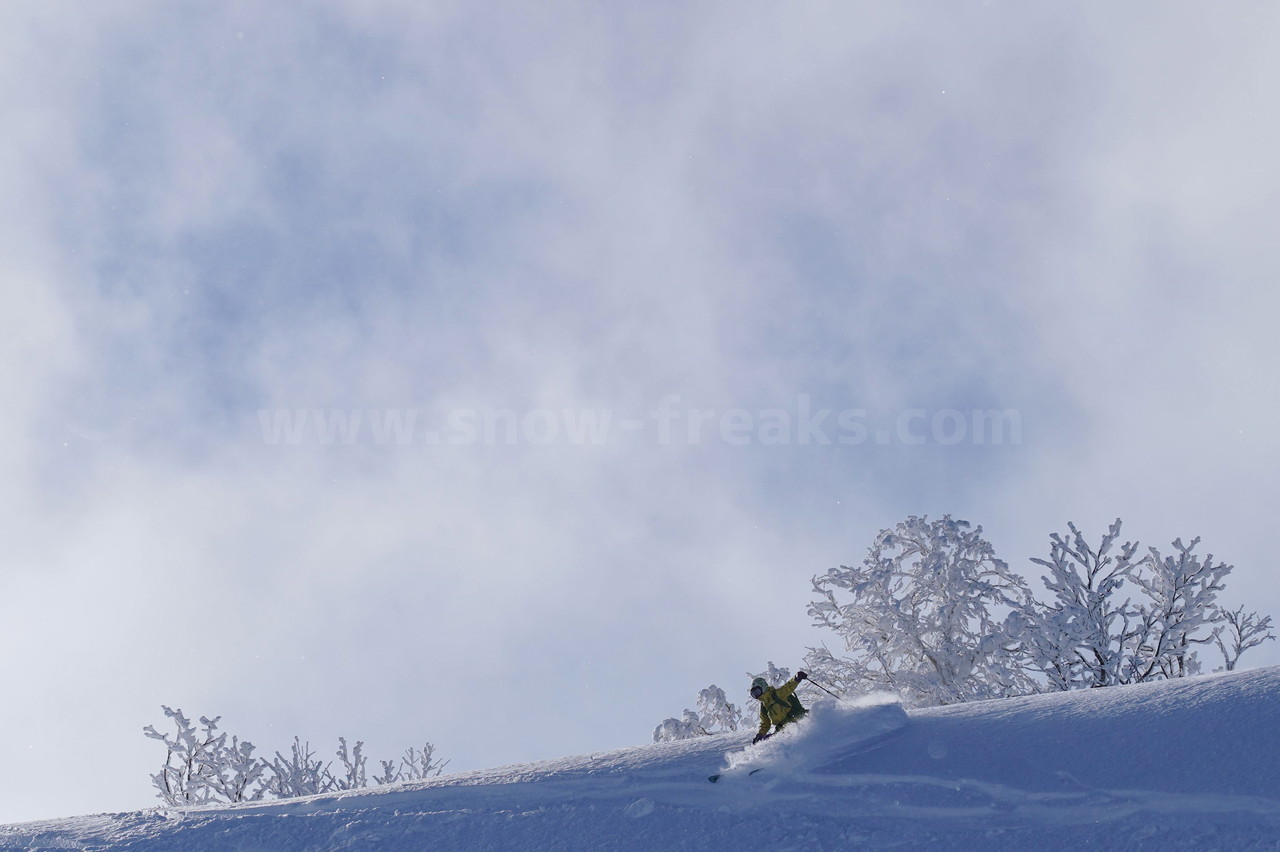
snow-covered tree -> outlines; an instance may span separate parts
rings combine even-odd
[[[1141,563],[1145,570],[1133,572],[1133,580],[1146,594],[1147,600],[1138,608],[1131,652],[1121,676],[1125,682],[1133,683],[1197,674],[1200,669],[1194,645],[1215,642],[1220,628],[1211,627],[1219,612],[1215,605],[1216,595],[1224,589],[1223,580],[1233,567],[1221,562],[1215,565],[1211,553],[1202,560],[1192,553],[1199,540],[1198,536],[1185,546],[1179,538],[1173,542],[1176,554],[1165,557],[1155,548],[1150,548],[1148,557]],[[1197,635],[1206,629],[1209,635]]]
[[[1111,552],[1120,534],[1122,523],[1117,517],[1096,549],[1091,548],[1074,523],[1068,523],[1069,535],[1052,534],[1050,559],[1031,559],[1051,572],[1041,579],[1052,596],[1047,604],[1035,603],[1024,611],[1023,647],[1032,668],[1045,676],[1048,687],[1054,690],[1113,685],[1121,682],[1130,636],[1130,622],[1135,613],[1128,600],[1119,601],[1117,591],[1134,576],[1137,542],[1125,542],[1117,553]]]
[[[1122,522],[1117,518],[1095,548],[1072,522],[1066,534],[1052,534],[1049,558],[1031,560],[1044,568],[1045,603],[1036,599],[1024,581],[999,559],[977,529],[947,516],[938,521],[912,516],[892,530],[882,530],[860,566],[835,568],[812,580],[819,597],[808,609],[817,624],[836,631],[844,648],[811,648],[805,662],[809,669],[843,692],[880,688],[895,691],[913,705],[941,704],[1043,691],[1107,686],[1191,675],[1201,670],[1197,646],[1216,643],[1229,670],[1234,669],[1241,654],[1272,637],[1270,618],[1242,610],[1226,611],[1215,603],[1231,566],[1194,553],[1199,540],[1174,540],[1172,556],[1151,547],[1141,558],[1137,541],[1119,544]]]
[[[1243,653],[1267,640],[1274,640],[1275,636],[1271,631],[1271,616],[1261,616],[1256,612],[1245,613],[1243,605],[1234,610],[1219,609],[1217,620],[1222,623],[1223,629],[1216,635],[1216,642],[1224,658],[1226,671],[1233,671]]]
[[[1048,604],[1035,603],[1024,614],[1023,648],[1031,668],[1045,677],[1049,689],[1067,689],[1139,682],[1183,676],[1201,671],[1195,646],[1216,642],[1229,670],[1234,669],[1240,655],[1270,637],[1270,618],[1238,610],[1230,613],[1217,606],[1216,599],[1232,566],[1193,554],[1199,538],[1185,546],[1180,539],[1173,542],[1174,554],[1166,557],[1153,547],[1141,559],[1135,559],[1139,544],[1127,541],[1116,554],[1112,550],[1119,536],[1121,521],[1117,518],[1096,550],[1089,547],[1075,524],[1069,524],[1070,537],[1053,534],[1050,560],[1032,559],[1051,573],[1041,579],[1053,596]],[[1133,593],[1121,600],[1118,590],[1127,582]]]
[[[835,568],[812,580],[818,597],[808,609],[816,624],[834,630],[844,643],[844,654],[838,657],[825,648],[811,650],[806,662],[811,671],[843,689],[885,689],[897,692],[914,705],[946,704],[1026,693],[1035,689],[1020,657],[1020,633],[1024,626],[1017,614],[1028,609],[1032,595],[1022,578],[995,556],[993,548],[970,523],[947,516],[935,521],[913,515],[891,530],[882,530],[860,566]]]

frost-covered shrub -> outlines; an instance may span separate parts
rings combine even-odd
[[[1242,653],[1260,645],[1263,641],[1276,639],[1271,630],[1271,616],[1261,616],[1256,612],[1245,613],[1242,606],[1230,611],[1219,609],[1219,617],[1222,627],[1216,638],[1216,643],[1224,658],[1225,668],[1228,672],[1234,670]]]
[[[748,681],[752,681],[758,677],[762,677],[772,686],[777,687],[782,685],[791,679],[792,673],[789,668],[775,666],[773,662],[769,661],[765,670],[753,673],[747,673],[747,677]]]
[[[993,548],[970,523],[946,516],[936,521],[913,515],[891,530],[881,530],[861,565],[837,567],[812,580],[819,597],[808,608],[817,625],[833,630],[845,645],[840,657],[825,648],[812,649],[805,662],[811,671],[843,690],[883,689],[896,692],[913,705],[946,704],[1027,693],[1035,689],[1020,656],[1020,634],[1026,622],[1018,615],[1030,606],[1031,594],[1023,579],[995,556]]]
[[[709,733],[737,731],[741,725],[741,713],[738,707],[728,701],[724,690],[714,684],[700,691],[697,704],[697,710],[701,726]]]
[[[730,702],[723,689],[713,684],[699,692],[696,710],[685,709],[681,718],[668,718],[656,727],[653,733],[653,742],[665,742],[721,733],[738,731],[750,725],[750,716],[743,708]],[[768,673],[774,676],[786,670],[776,669],[770,661]],[[790,677],[788,672],[775,682],[780,683]],[[776,681],[770,677],[771,684]]]
[[[340,776],[335,776],[335,786],[341,790],[362,788],[367,786],[366,769],[366,757],[362,754],[363,742],[357,741],[354,747],[349,752],[345,738],[340,737],[337,755],[344,768],[344,773]]]
[[[682,719],[671,717],[665,720],[656,727],[653,733],[653,742],[663,742],[687,739],[710,734],[701,725],[697,713],[689,709],[684,709]]]
[[[252,756],[254,745],[232,737],[229,744],[226,733],[218,733],[217,727],[221,717],[200,717],[201,729],[197,729],[181,711],[162,706],[163,713],[174,723],[176,730],[173,735],[160,733],[154,726],[147,725],[143,730],[147,737],[163,742],[166,747],[165,763],[159,772],[151,777],[160,799],[171,805],[201,804],[220,801],[235,802],[261,798],[263,791],[259,783],[264,770],[263,761]]]
[[[349,748],[345,738],[340,737],[336,754],[342,771],[335,774],[332,763],[319,760],[309,745],[295,736],[289,758],[277,752],[271,762],[254,756],[252,743],[216,731],[221,717],[199,719],[202,727],[198,730],[181,711],[163,707],[164,714],[174,722],[177,730],[173,735],[159,733],[152,725],[144,728],[145,735],[166,744],[166,764],[151,778],[160,798],[171,806],[257,800],[268,794],[280,799],[361,788],[369,786],[362,741]],[[421,750],[409,748],[400,762],[382,761],[383,773],[373,778],[374,785],[426,778],[441,774],[448,762],[435,758],[433,745],[427,742]]]
[[[335,774],[330,763],[324,763],[316,758],[309,745],[295,738],[290,757],[286,758],[277,752],[275,761],[268,766],[270,777],[267,783],[268,791],[282,798],[363,788],[369,785],[366,768],[367,760],[363,753],[363,742],[357,741],[349,751],[345,738],[339,738],[338,758],[343,768],[342,774]],[[409,747],[400,761],[379,761],[383,771],[373,777],[373,784],[380,785],[435,777],[442,774],[449,761],[435,758],[435,746],[428,742],[420,749]]]
[[[304,743],[295,736],[289,757],[285,758],[278,752],[268,766],[269,777],[267,783],[267,791],[278,798],[289,798],[329,792],[337,788],[328,764],[316,758],[309,743]]]
[[[254,801],[262,798],[265,791],[261,779],[267,768],[266,762],[253,756],[254,745],[247,741],[241,742],[233,735],[230,745],[225,748],[216,768],[214,786],[218,800],[231,803],[243,801]]]
[[[449,761],[440,761],[434,757],[434,745],[426,742],[421,750],[408,748],[398,764],[394,761],[381,761],[383,773],[375,778],[375,783],[383,784],[431,778],[442,774]]]

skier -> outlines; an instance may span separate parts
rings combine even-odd
[[[758,677],[753,680],[749,694],[761,704],[761,725],[752,743],[757,743],[771,735],[768,730],[775,725],[778,731],[786,725],[803,717],[808,713],[794,693],[799,684],[809,676],[803,671],[798,671],[792,680],[777,688],[770,687],[764,677]]]

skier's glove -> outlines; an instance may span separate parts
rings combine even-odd
[[[795,676],[796,681],[802,681],[808,679],[807,673],[803,671],[798,671]]]
[[[752,741],[753,744],[756,744],[765,739],[768,736],[765,734],[757,734]]]

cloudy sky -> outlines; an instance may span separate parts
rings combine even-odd
[[[1278,504],[1276,286],[1280,127],[1276,5],[955,3],[475,3],[332,0],[311,4],[18,2],[0,6],[0,637],[1,821],[149,806],[161,747],[141,734],[166,704],[213,716],[269,754],[301,735],[327,754],[340,736],[363,739],[376,759],[430,739],[458,770],[638,744],[713,681],[735,693],[769,660],[792,667],[822,636],[806,617],[810,576],[861,558],[876,532],[911,514],[950,514],[982,525],[1001,556],[1033,578],[1051,534],[1075,520],[1095,541],[1115,516],[1145,545],[1202,535],[1202,549],[1236,566],[1227,598],[1280,615],[1269,513]],[[1280,663],[1276,642],[1246,661]]]

